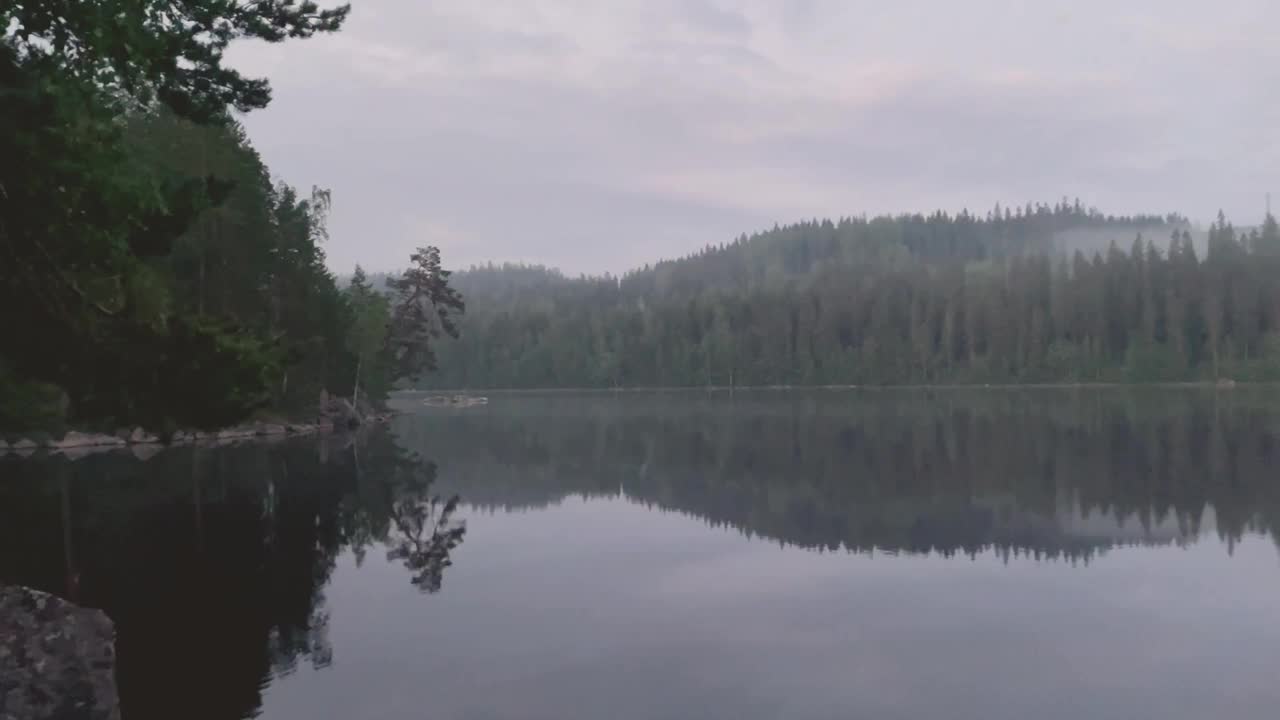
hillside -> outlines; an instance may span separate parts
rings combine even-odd
[[[490,265],[459,272],[451,280],[468,301],[460,339],[440,346],[440,371],[425,381],[433,388],[602,387],[1204,380],[1224,376],[1256,380],[1280,375],[1280,295],[1273,271],[1280,269],[1280,235],[1270,217],[1260,230],[1240,232],[1221,217],[1201,241],[1179,215],[1114,217],[1065,202],[1006,210],[997,208],[983,217],[940,213],[806,222],[779,227],[622,275],[572,278],[542,266]]]

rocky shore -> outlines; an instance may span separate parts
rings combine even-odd
[[[126,449],[144,458],[167,446],[197,445],[202,446],[219,446],[244,442],[280,440],[284,438],[347,430],[364,425],[388,422],[392,414],[358,410],[345,400],[324,398],[318,419],[313,422],[256,422],[213,431],[179,430],[164,438],[140,427],[119,430],[114,433],[91,433],[71,431],[59,436],[43,433],[7,438],[0,436],[0,456],[12,453],[25,458],[40,453],[58,454],[75,459],[94,453]]]
[[[84,608],[51,595],[19,586],[0,586],[0,720],[120,720],[115,676],[114,625],[102,611]]]

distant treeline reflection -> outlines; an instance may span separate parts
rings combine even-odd
[[[1109,547],[1141,543],[1183,543],[1214,533],[1230,546],[1246,534],[1280,532],[1280,488],[1274,473],[1280,459],[1280,397],[1275,390],[1155,389],[865,391],[629,394],[586,397],[497,395],[487,408],[440,415],[435,423],[405,422],[400,441],[432,452],[444,469],[440,486],[462,491],[473,506],[509,509],[544,506],[571,496],[615,496],[703,518],[712,524],[806,548],[971,554],[985,550],[1084,560]]]
[[[304,663],[325,666],[333,659],[324,591],[340,553],[350,549],[359,562],[375,547],[406,568],[407,580],[425,592],[438,591],[453,548],[462,540],[465,527],[453,517],[456,501],[434,493],[435,465],[400,450],[387,433],[374,433],[353,443],[335,438],[216,448],[171,448],[144,462],[125,454],[92,455],[75,461],[56,457],[26,462],[10,458],[0,461],[0,581],[37,587],[107,611],[117,625],[118,682],[124,717],[238,719],[257,715],[265,682]]]

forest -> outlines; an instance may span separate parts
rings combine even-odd
[[[439,348],[440,372],[426,379],[427,388],[523,388],[728,387],[741,386],[1249,381],[1280,380],[1280,230],[1269,212],[1261,226],[1238,230],[1220,213],[1205,234],[1178,215],[1109,216],[1065,199],[1057,203],[994,209],[984,215],[942,213],[805,222],[773,229],[621,275],[569,277],[538,265],[486,265],[455,274],[454,284],[468,299],[468,315],[460,322],[461,338]]]
[[[271,91],[266,79],[245,77],[223,64],[223,53],[234,40],[278,42],[338,31],[350,8],[320,9],[313,1],[238,3],[200,0],[186,3],[124,3],[116,16],[94,3],[8,3],[0,11],[0,319],[10,338],[0,348],[0,430],[144,426],[156,429],[227,426],[258,412],[287,417],[314,413],[323,393],[379,402],[395,378],[411,379],[432,366],[431,341],[453,329],[448,315],[462,309],[434,248],[405,249],[407,269],[387,297],[358,281],[341,290],[325,263],[326,219],[333,197],[324,189],[301,190],[274,179],[240,123],[240,114],[267,106]]]
[[[1259,227],[1237,229],[1221,214],[1204,233],[1178,215],[1112,216],[1070,200],[970,212],[812,220],[775,228],[623,274],[573,277],[540,266],[486,265],[449,277],[436,247],[406,248],[409,269],[395,276],[356,274],[341,284],[325,263],[326,219],[335,199],[323,188],[298,189],[275,179],[245,132],[239,116],[270,103],[270,85],[223,65],[224,51],[236,40],[293,41],[340,30],[349,11],[303,2],[236,4],[204,0],[184,4],[140,3],[139,11],[110,18],[89,6],[29,2],[0,11],[0,319],[15,340],[0,345],[0,430],[61,427],[219,427],[262,413],[285,416],[309,413],[330,394],[378,403],[398,384],[423,388],[582,388],[1221,381],[1280,380],[1280,230],[1270,213]]]

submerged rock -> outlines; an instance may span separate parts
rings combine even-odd
[[[114,678],[115,653],[113,624],[102,611],[80,607],[48,594],[16,586],[0,586],[0,719],[119,720],[118,696]]]

